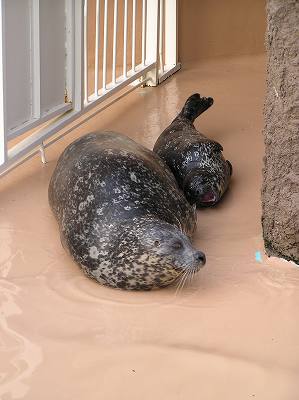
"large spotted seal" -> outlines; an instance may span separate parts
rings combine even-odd
[[[168,168],[152,151],[148,150],[127,137],[111,132],[89,134],[77,140],[67,147],[59,159],[49,185],[49,202],[59,224],[62,242],[73,258],[82,268],[87,275],[108,286],[127,289],[146,290],[165,286],[173,282],[181,275],[198,271],[205,262],[205,257],[203,253],[194,249],[189,241],[196,224],[196,210],[188,203]]]
[[[232,171],[232,166],[230,162],[224,159],[222,154],[223,148],[219,143],[209,139],[197,130],[193,124],[194,120],[205,111],[213,104],[213,99],[202,97],[198,94],[194,94],[187,99],[183,108],[179,114],[167,128],[161,134],[155,144],[154,150],[167,164],[175,176],[180,187],[181,187],[191,204],[195,204],[199,207],[205,207],[215,205],[221,198],[228,187]]]

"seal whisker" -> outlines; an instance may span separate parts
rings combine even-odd
[[[191,268],[189,273],[188,280],[188,285],[190,285],[192,281],[193,277],[194,268]]]
[[[181,280],[180,284],[177,290],[177,293],[180,293],[184,286],[186,282],[186,281],[188,278],[190,271],[189,269],[186,269],[183,274]]]
[[[190,283],[193,281],[196,271],[196,269],[197,268],[193,267],[192,272]]]
[[[182,271],[179,276],[177,282],[177,286],[175,295],[176,294],[177,294],[178,291],[182,281],[184,273],[186,272],[184,271]]]
[[[175,294],[175,296],[181,291],[183,283],[185,277],[188,272],[188,270],[184,269],[181,274],[179,280]]]
[[[182,292],[180,291],[182,291],[187,277],[188,273],[187,271],[182,279],[182,281],[179,289],[178,294]]]
[[[194,268],[191,268],[189,273],[188,280],[188,285],[190,285],[194,276]]]
[[[191,271],[190,270],[189,268],[187,271],[187,273],[183,283],[182,288],[182,290],[184,286],[185,286],[189,279]]]
[[[196,268],[195,267],[193,271],[192,282],[196,273]]]

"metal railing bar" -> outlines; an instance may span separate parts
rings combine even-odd
[[[99,53],[100,33],[100,0],[96,0],[96,23],[95,42],[95,71],[94,82],[94,94],[96,95],[98,94],[99,84]]]
[[[133,1],[132,8],[132,68],[133,72],[135,70],[136,54],[136,0],[131,0]]]
[[[164,28],[164,0],[160,0],[160,5],[159,24],[159,69],[163,74],[164,70]]]
[[[64,103],[64,104],[57,106],[54,108],[50,110],[40,118],[34,119],[24,123],[23,125],[18,127],[18,128],[8,130],[8,131],[7,135],[9,140],[11,140],[23,134],[29,130],[35,128],[39,125],[43,124],[44,123],[60,114],[64,113],[72,109],[73,107],[72,103]]]
[[[124,32],[123,51],[123,76],[126,77],[127,75],[127,33],[128,15],[128,7],[127,0],[124,0]]]
[[[104,28],[103,47],[103,82],[102,86],[104,90],[106,89],[106,85],[107,65],[107,45],[108,35],[107,31],[108,27],[108,0],[105,0],[104,3]]]
[[[117,47],[117,40],[118,20],[118,0],[114,0],[114,11],[113,30],[113,49],[112,76],[112,82],[115,83],[116,81],[116,67]]]
[[[133,91],[137,88],[145,83],[149,79],[145,79],[139,82],[138,82],[124,93],[119,96],[108,103],[101,108],[96,110],[90,114],[85,116],[85,118],[81,119],[78,123],[74,125],[50,141],[46,143],[43,142],[47,139],[43,136],[42,140],[37,143],[36,148],[31,151],[28,155],[17,160],[10,159],[6,165],[4,170],[0,165],[0,177],[2,177],[36,155],[40,153],[40,148],[37,147],[43,143],[43,144],[43,148],[45,149],[68,134],[72,131],[76,129],[99,113],[103,111],[107,108]],[[70,123],[84,115],[85,113],[74,111],[74,114],[71,119],[68,119],[66,125],[70,124]],[[61,126],[58,130],[62,130]]]
[[[32,53],[31,51],[32,72],[31,70],[32,78],[32,118],[39,118],[41,111],[41,100],[40,69],[40,17],[39,0],[32,0],[32,16],[31,37]]]
[[[142,3],[142,64],[145,65],[146,49],[146,13],[147,3],[146,5],[147,0],[143,0]]]
[[[84,0],[84,101],[88,103],[88,0]]]
[[[140,68],[140,71],[135,73],[132,77],[128,78],[115,86],[108,91],[103,95],[97,99],[92,102],[88,103],[81,111],[72,111],[62,116],[58,117],[56,121],[52,122],[50,126],[43,130],[43,129],[36,132],[26,138],[21,142],[17,144],[11,149],[8,152],[8,158],[12,159],[16,157],[21,157],[27,152],[30,147],[32,148],[38,145],[41,141],[45,141],[49,137],[56,133],[58,129],[62,129],[68,124],[94,107],[113,95],[118,91],[122,89],[129,84],[133,82],[140,77],[150,70],[156,68],[156,62],[153,62],[148,66],[144,68]]]
[[[118,77],[115,84],[112,83],[106,84],[106,89],[99,91],[97,99],[90,96],[90,103],[86,104],[84,109],[87,110],[94,105],[95,102],[101,102],[105,98],[109,97],[116,92],[121,89],[133,82],[144,74],[151,70],[156,66],[156,62],[153,62],[145,67],[141,64],[135,67],[135,71],[129,70],[125,79],[123,76]]]

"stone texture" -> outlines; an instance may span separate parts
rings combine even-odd
[[[299,257],[299,146],[298,124],[299,120],[298,105],[299,101],[298,88],[298,28],[299,23],[298,19],[299,3],[295,0],[267,0],[267,20],[268,24],[266,42],[268,54],[267,81],[267,88],[264,112],[265,122],[264,132],[265,146],[265,153],[263,175],[262,198],[262,207],[263,211],[262,220],[265,247],[268,254],[281,257],[299,263]]]

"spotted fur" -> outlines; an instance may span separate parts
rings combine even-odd
[[[157,155],[124,136],[111,132],[89,134],[77,140],[67,147],[59,159],[49,185],[49,202],[58,221],[63,245],[87,275],[103,284],[118,288],[144,290],[166,286],[171,283],[187,270],[197,271],[205,262],[204,254],[194,249],[189,241],[196,224],[196,211],[187,201],[179,188],[173,175]]]
[[[213,99],[202,97],[198,94],[194,94],[188,98],[182,110],[169,126],[164,130],[156,142],[153,150],[164,160],[174,174],[179,185],[184,192],[187,198],[191,204],[195,204],[199,207],[203,207],[215,205],[221,198],[227,189],[229,184],[232,172],[232,166],[230,162],[224,159],[222,153],[223,149],[220,144],[206,137],[196,129],[193,123],[196,118],[210,107],[213,103]]]

